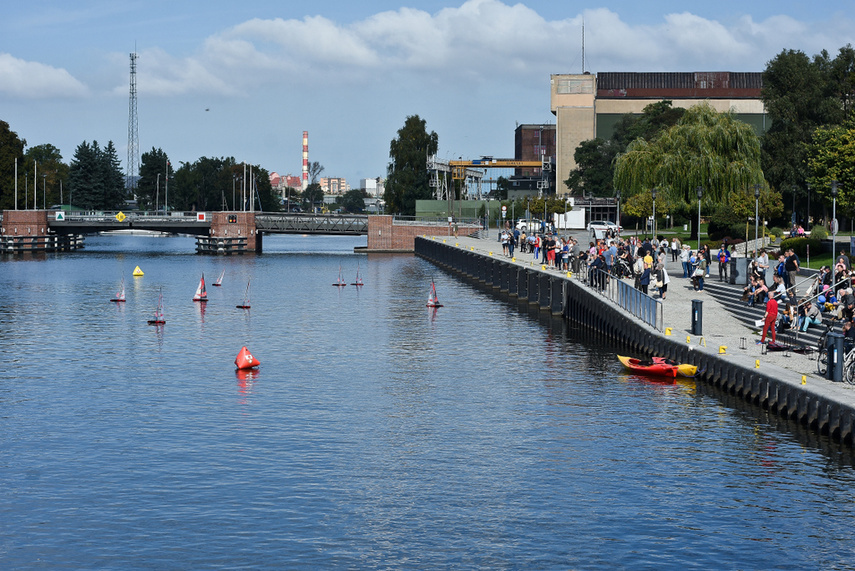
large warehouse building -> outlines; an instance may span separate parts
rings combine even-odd
[[[758,72],[743,73],[727,72],[619,73],[596,74],[556,74],[551,76],[551,110],[556,117],[556,164],[557,194],[561,195],[570,192],[562,182],[575,167],[574,153],[580,142],[598,137],[609,139],[622,114],[641,114],[645,106],[656,101],[671,100],[674,107],[688,108],[706,100],[717,111],[734,111],[738,118],[753,126],[759,134],[765,132],[767,125],[765,110],[760,97],[762,74]]]

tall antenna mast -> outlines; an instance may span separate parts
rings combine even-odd
[[[136,65],[136,60],[138,56],[136,52],[130,54],[130,86],[128,131],[126,189],[133,198],[135,198],[137,176],[140,162],[139,151],[138,121],[137,108]]]
[[[582,50],[581,54],[582,74],[584,74],[586,70],[585,61],[585,31],[584,18],[582,21],[582,28],[581,39],[582,43],[581,46]]]

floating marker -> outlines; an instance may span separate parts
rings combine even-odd
[[[726,352],[727,346],[719,346],[719,354],[726,354]]]
[[[235,360],[235,364],[238,370],[250,369],[259,366],[260,362],[250,353],[246,346],[243,346],[239,352]]]
[[[144,275],[144,272],[141,270],[139,266],[138,267],[137,265],[132,274],[135,277],[140,277]]]

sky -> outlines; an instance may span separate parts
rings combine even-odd
[[[309,160],[323,164],[323,176],[343,177],[355,188],[363,178],[386,177],[390,143],[409,115],[418,115],[439,138],[439,158],[513,157],[514,131],[518,124],[556,122],[550,110],[549,74],[582,72],[582,27],[584,22],[585,70],[592,72],[703,71],[761,71],[781,50],[798,50],[812,56],[826,49],[833,57],[843,45],[855,44],[855,2],[776,0],[702,2],[667,0],[647,3],[625,0],[586,5],[567,1],[437,0],[336,0],[294,1],[35,0],[5,3],[0,20],[0,117],[30,146],[48,143],[59,148],[66,163],[82,141],[114,142],[124,166],[127,157],[131,52],[137,53],[138,130],[140,153],[163,148],[174,166],[203,157],[233,157],[279,173],[300,175],[303,131],[309,131]]]

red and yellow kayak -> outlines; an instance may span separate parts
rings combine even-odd
[[[697,372],[697,366],[686,364],[682,364],[660,357],[654,357],[650,360],[644,360],[618,355],[618,358],[625,367],[635,372],[652,375],[669,377],[673,378],[678,376],[689,377],[693,377]]]

